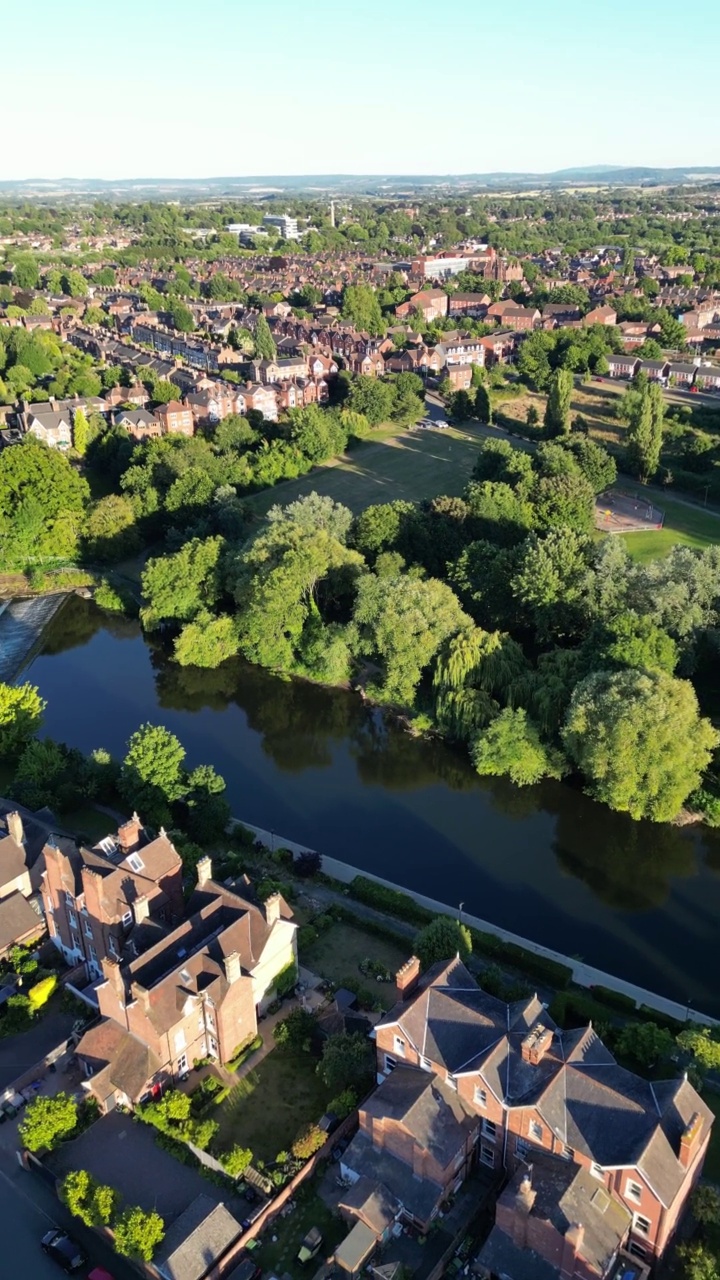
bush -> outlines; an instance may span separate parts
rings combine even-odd
[[[128,1206],[114,1223],[114,1245],[116,1252],[124,1256],[148,1262],[152,1260],[153,1255],[165,1236],[164,1220],[155,1211],[147,1212],[138,1206]]]
[[[304,925],[299,927],[297,938],[299,954],[302,954],[310,949],[319,936],[317,929],[310,925]]]
[[[354,1090],[348,1088],[344,1090],[330,1101],[327,1107],[327,1111],[337,1116],[339,1120],[343,1120],[356,1108],[358,1101],[357,1095]]]
[[[322,868],[322,859],[320,854],[314,851],[305,851],[299,855],[294,861],[293,868],[296,874],[303,878],[309,878],[319,873]]]
[[[31,1011],[34,1014],[46,1004],[58,986],[58,980],[57,975],[53,974],[46,977],[29,989],[28,994]]]
[[[380,884],[363,876],[356,876],[348,886],[350,895],[359,901],[420,926],[430,923],[434,917],[433,913],[416,902],[411,896]]]
[[[634,1014],[637,1008],[636,1002],[630,997],[624,994],[602,986],[597,985],[590,988],[594,998],[611,1007],[625,1013]]]
[[[277,976],[274,983],[277,996],[284,997],[292,992],[297,984],[298,976],[297,964],[293,961],[284,968]]]
[[[327,1137],[317,1124],[309,1124],[302,1132],[292,1145],[292,1155],[299,1159],[306,1160],[322,1147]]]
[[[230,1061],[226,1063],[226,1069],[235,1072],[249,1057],[253,1053],[262,1046],[263,1042],[262,1037],[258,1034],[241,1043],[236,1049]]]
[[[131,616],[136,616],[138,612],[137,602],[130,591],[113,585],[104,578],[94,593],[94,601],[101,608],[107,611],[125,613]]]
[[[223,1167],[231,1177],[238,1178],[243,1175],[252,1162],[253,1152],[236,1144],[226,1152],[221,1153],[218,1158]]]
[[[19,1135],[25,1147],[32,1152],[43,1150],[53,1150],[59,1143],[73,1134],[78,1124],[78,1105],[75,1099],[63,1092],[50,1097],[38,1096],[27,1107],[22,1121],[19,1127]]]
[[[278,1046],[305,1051],[309,1051],[315,1027],[315,1021],[311,1013],[297,1006],[286,1018],[276,1024],[273,1030],[273,1036]]]

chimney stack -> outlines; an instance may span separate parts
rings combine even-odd
[[[703,1127],[701,1113],[695,1112],[686,1126],[681,1136],[680,1142],[679,1161],[682,1167],[686,1169],[693,1163],[698,1151]]]
[[[197,879],[197,884],[198,888],[202,888],[206,884],[212,879],[212,859],[207,855],[199,859],[196,867]]]
[[[224,965],[226,980],[231,985],[241,978],[241,960],[238,952],[233,952],[224,957]]]
[[[140,834],[142,830],[142,824],[137,813],[134,812],[131,819],[128,820],[118,828],[117,839],[119,845],[123,852],[128,853],[137,848],[139,844]]]
[[[413,955],[396,973],[396,989],[399,1000],[405,1000],[414,991],[418,984],[421,970],[421,962],[419,958]]]
[[[150,991],[133,980],[131,984],[131,994],[134,1001],[138,1001],[147,1013],[150,1003]]]
[[[150,914],[150,904],[147,895],[140,895],[135,900],[133,904],[133,909],[135,924],[137,925],[148,919]]]
[[[523,1061],[533,1065],[538,1065],[544,1057],[552,1042],[553,1031],[539,1022],[524,1038],[521,1043],[521,1056]]]
[[[105,979],[110,984],[114,991],[122,1008],[124,1008],[126,1003],[125,980],[120,964],[116,961],[107,957],[103,957],[101,961],[101,965]]]
[[[584,1240],[584,1226],[578,1223],[570,1226],[565,1233],[562,1250],[561,1264],[559,1269],[561,1277],[565,1280],[571,1280],[576,1275],[577,1265],[577,1260],[581,1253]]]
[[[276,921],[280,919],[281,907],[281,895],[276,892],[271,895],[265,900],[264,905],[265,915],[268,926],[272,926]]]
[[[17,845],[22,845],[24,842],[24,829],[21,815],[16,811],[11,811],[6,816],[6,820],[8,832]]]

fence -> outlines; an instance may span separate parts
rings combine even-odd
[[[528,939],[487,921],[464,912],[462,921],[474,929],[523,948],[531,953],[565,966],[571,970],[572,978],[577,985],[587,988],[602,986],[627,996],[639,1006],[645,1006],[679,1022],[691,1021],[704,1025],[720,1025],[718,1020],[688,1006],[655,993]],[[457,916],[457,909],[369,872],[361,870],[332,857],[323,854],[322,865],[325,873],[342,883],[348,884],[359,874],[388,888],[404,893],[420,905],[439,915]],[[295,854],[310,851],[307,847],[288,840],[276,833],[267,831],[247,823],[241,823],[271,848],[286,847]]]

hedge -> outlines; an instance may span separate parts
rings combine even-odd
[[[422,927],[435,918],[435,913],[417,903],[410,895],[387,887],[363,876],[356,876],[348,886],[350,896],[366,904]]]
[[[505,941],[495,936],[471,928],[470,932],[474,953],[490,957],[495,961],[502,961],[537,981],[546,983],[557,989],[565,989],[572,976],[572,971],[570,967],[543,955],[539,955],[517,944]]]
[[[578,991],[563,991],[556,994],[550,1004],[548,1011],[552,1019],[561,1027],[565,1029],[586,1025],[591,1022],[602,1023],[607,1021],[610,1015],[608,1008],[592,998]]]
[[[232,1072],[237,1071],[240,1066],[245,1062],[250,1055],[262,1046],[263,1042],[262,1036],[258,1034],[249,1041],[238,1047],[233,1057],[225,1065],[226,1069]]]
[[[637,1006],[634,999],[624,994],[599,985],[595,985],[590,988],[593,997],[612,1008],[628,1014],[635,1015],[637,1011]]]

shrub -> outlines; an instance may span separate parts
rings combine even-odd
[[[59,1189],[59,1195],[72,1215],[77,1217],[88,1227],[109,1225],[116,1211],[118,1202],[118,1193],[109,1185],[101,1184],[85,1170],[77,1170],[68,1172]]]
[[[380,884],[363,876],[356,876],[349,885],[349,895],[360,901],[415,924],[422,926],[433,921],[433,913],[419,904],[409,895]]]
[[[305,851],[299,855],[294,861],[293,869],[297,875],[303,878],[309,878],[319,873],[322,868],[322,859],[320,854],[314,851]]]
[[[31,1023],[31,1007],[29,998],[22,994],[16,994],[7,999],[5,1011],[0,1020],[0,1035],[4,1037],[17,1034],[28,1029]]]
[[[231,1059],[226,1065],[226,1069],[232,1071],[236,1071],[247,1059],[252,1053],[262,1046],[263,1042],[261,1035],[257,1034],[244,1042],[236,1049]]]
[[[626,1013],[635,1014],[637,1006],[635,1000],[624,994],[602,986],[597,985],[590,988],[594,998],[611,1007]]]
[[[297,965],[293,961],[284,968],[277,976],[275,980],[275,989],[278,997],[284,997],[294,990],[297,983],[298,977]]]
[[[327,1110],[338,1117],[338,1119],[343,1120],[356,1108],[358,1100],[357,1096],[354,1090],[348,1088],[344,1090],[328,1103]]]
[[[39,1096],[28,1105],[19,1129],[21,1139],[28,1151],[35,1152],[43,1149],[52,1150],[75,1131],[78,1123],[78,1105],[75,1099],[63,1091],[51,1097]]]
[[[276,1024],[273,1030],[273,1036],[278,1046],[307,1051],[309,1050],[315,1026],[315,1022],[312,1014],[298,1006],[285,1018]]]
[[[317,929],[310,925],[304,925],[299,928],[297,937],[299,954],[302,954],[311,948],[314,942],[316,942],[319,936]]]
[[[32,1013],[36,1013],[42,1006],[46,1004],[56,989],[58,984],[58,980],[57,975],[53,974],[46,977],[29,989],[28,996]]]
[[[155,1212],[147,1212],[138,1206],[128,1206],[114,1223],[114,1245],[116,1252],[124,1256],[150,1262],[157,1248],[164,1238],[165,1231],[163,1219]]]
[[[307,1160],[318,1150],[323,1146],[327,1136],[317,1124],[309,1124],[302,1132],[292,1145],[292,1155],[299,1159]]]
[[[252,1162],[252,1151],[235,1144],[231,1149],[226,1152],[220,1154],[219,1159],[224,1168],[231,1177],[238,1178],[243,1175]]]

